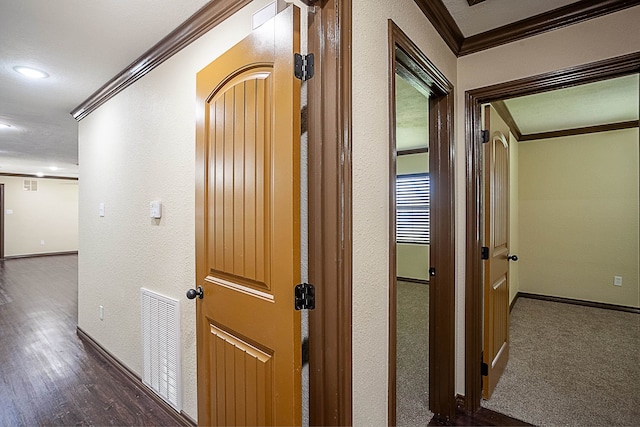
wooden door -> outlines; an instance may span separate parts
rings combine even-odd
[[[300,82],[294,78],[294,52],[299,51],[299,10],[291,5],[197,74],[198,115],[197,120],[196,285],[202,285],[204,297],[197,300],[198,420],[199,425],[301,425],[301,347],[300,314],[294,308],[294,288],[300,279],[300,192],[299,173],[300,113]]]
[[[491,106],[486,106],[485,111],[485,129],[489,131],[489,139],[484,148],[484,206],[483,210],[484,232],[484,246],[488,248],[488,258],[483,262],[484,270],[484,337],[483,362],[487,367],[487,375],[483,381],[483,398],[489,399],[507,364],[509,353],[509,277],[508,273],[509,205],[509,165],[508,144],[509,128]]]

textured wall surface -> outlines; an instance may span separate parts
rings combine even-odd
[[[141,374],[142,364],[139,288],[143,286],[181,302],[183,410],[193,418],[197,417],[195,319],[195,304],[184,297],[185,291],[194,285],[195,265],[194,231],[195,223],[195,101],[196,73],[251,31],[251,14],[270,2],[265,0],[256,0],[242,10],[99,108],[80,123],[79,140],[81,185],[80,190],[79,318],[79,326],[134,372]],[[162,219],[156,220],[149,218],[149,203],[152,199],[163,202]],[[105,217],[98,217],[98,203],[105,203]],[[104,305],[104,320],[98,320],[98,305]]]
[[[640,300],[638,234],[639,177],[638,172],[638,128],[526,142],[520,144],[520,198],[520,269],[521,291],[525,292],[613,304],[638,307]],[[614,276],[622,276],[623,286],[613,286]]]
[[[20,177],[0,176],[0,183],[4,183],[5,191],[5,211],[0,214],[4,215],[5,223],[5,256],[27,255],[71,251],[78,251],[78,181],[74,180],[31,178]],[[24,191],[23,186],[24,180],[37,181],[37,191]]]
[[[392,19],[420,48],[454,85],[456,81],[456,59],[412,0],[397,0],[392,2],[353,0],[353,62],[358,65],[353,68],[353,326],[353,392],[354,426],[387,426],[389,263],[389,130],[389,105],[388,84],[389,80],[388,19]]]

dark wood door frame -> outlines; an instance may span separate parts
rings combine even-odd
[[[351,118],[351,44],[352,0],[332,0],[314,1],[310,0],[306,3],[316,4],[315,11],[309,14],[309,51],[315,54],[316,76],[308,82],[309,198],[309,279],[316,287],[316,309],[309,312],[310,420],[311,426],[347,426],[352,424],[352,279]]]
[[[467,91],[465,97],[466,174],[466,204],[467,208],[466,221],[466,234],[465,333],[465,393],[464,406],[466,411],[474,412],[480,408],[481,392],[481,365],[483,314],[482,294],[481,233],[481,171],[482,157],[480,136],[481,124],[481,104],[521,96],[544,92],[627,75],[640,72],[640,51],[627,55],[547,73],[522,79]]]
[[[455,301],[455,249],[454,232],[455,218],[453,145],[453,86],[448,80],[393,21],[389,19],[389,71],[390,139],[390,212],[390,233],[389,354],[389,425],[396,425],[396,375],[397,319],[396,216],[394,190],[396,175],[395,98],[395,74],[397,65],[401,65],[404,70],[428,88],[432,93],[429,99],[429,143],[431,186],[433,195],[431,217],[431,247],[436,249],[430,252],[430,267],[435,268],[435,275],[430,277],[429,314],[429,409],[439,418],[452,418],[455,414]]]

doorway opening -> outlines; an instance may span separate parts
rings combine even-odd
[[[389,290],[389,425],[427,423],[433,414],[439,418],[452,418],[455,412],[454,375],[454,227],[452,134],[453,88],[445,77],[394,23],[389,20],[390,83],[390,146],[389,207],[390,265]]]
[[[575,138],[586,138],[590,134],[604,135],[610,143],[612,139],[610,131],[621,131],[638,126],[638,119],[601,126],[584,126],[580,129],[546,132],[517,129],[509,115],[505,113],[505,102],[516,116],[518,98],[538,94],[548,94],[567,87],[580,89],[596,82],[602,82],[637,73],[640,66],[640,53],[633,54],[516,81],[470,91],[466,95],[467,129],[467,232],[466,332],[465,406],[468,411],[476,411],[481,405],[481,365],[477,362],[483,353],[483,319],[487,313],[483,304],[482,281],[485,261],[481,261],[484,242],[482,228],[484,221],[481,209],[483,158],[481,136],[481,108],[489,103],[511,128],[510,148],[516,148],[515,159],[523,160],[525,155],[550,148],[549,143],[568,145],[567,159],[562,166],[563,173],[567,173],[568,163],[586,156],[586,145],[568,147],[575,142]],[[542,270],[532,264],[535,253],[528,249],[534,235],[537,240],[550,231],[548,225],[537,224],[534,231],[526,228],[543,217],[538,203],[522,199],[536,187],[558,191],[574,177],[575,173],[562,180],[556,178],[555,184],[543,184],[540,180],[551,174],[554,162],[558,162],[560,157],[548,152],[541,161],[544,165],[544,174],[531,177],[523,169],[515,176],[520,178],[520,195],[514,196],[522,202],[510,216],[516,220],[516,240],[511,242],[511,250],[519,255],[519,263],[510,263],[510,273],[516,284],[510,290],[509,301],[513,307],[518,297],[518,268],[522,279],[528,274],[525,269],[534,268],[541,274],[547,274],[556,268],[548,261]],[[557,294],[552,297],[561,302],[577,303],[591,298],[567,295],[559,299]],[[529,297],[528,287],[521,279],[521,296]],[[567,231],[568,227],[559,227],[557,214],[553,223],[558,227],[556,234]],[[546,253],[551,256],[559,245],[547,245]],[[560,269],[566,269],[569,258],[564,256]],[[531,168],[531,157],[520,167]],[[577,227],[578,217],[571,221],[572,227]],[[637,135],[634,156],[637,164]],[[604,151],[613,152],[613,146],[607,146]],[[575,239],[567,238],[561,240],[566,244]],[[538,209],[533,214],[524,215],[532,209]],[[523,420],[539,424],[540,420]],[[556,212],[567,212],[568,205],[562,210]],[[582,209],[585,214],[593,209]],[[584,256],[585,250],[576,251]],[[602,227],[608,222],[599,221]],[[635,195],[637,201],[637,177]],[[530,382],[521,381],[525,386]],[[565,324],[557,321],[557,326]]]

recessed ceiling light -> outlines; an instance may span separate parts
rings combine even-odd
[[[0,129],[7,129],[12,127],[11,125],[3,123],[0,123]]]
[[[38,177],[44,177],[44,173],[42,172],[37,172],[36,175]]]
[[[12,68],[17,72],[27,77],[34,79],[41,79],[49,77],[49,74],[43,71],[33,68],[22,66],[16,66]]]

